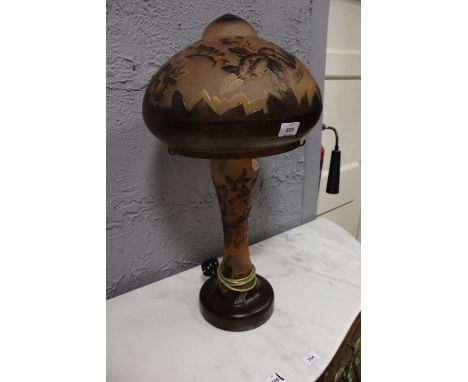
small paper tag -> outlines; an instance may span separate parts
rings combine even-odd
[[[279,382],[286,381],[285,377],[279,372],[275,372],[277,373],[273,374],[266,379],[266,382]]]
[[[310,366],[314,364],[320,357],[319,356],[315,351],[311,350],[302,358],[305,363]]]
[[[301,122],[290,122],[286,123],[282,123],[278,135],[278,137],[289,136],[297,135],[295,134],[297,133],[300,123]]]
[[[257,171],[259,167],[259,164],[257,160],[256,159],[252,159],[252,169],[255,171]]]

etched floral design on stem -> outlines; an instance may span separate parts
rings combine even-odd
[[[251,208],[255,186],[258,174],[258,162],[254,159],[249,159],[215,159],[211,161],[211,175],[215,188],[220,208],[223,227],[224,237],[223,273],[226,277],[239,278],[248,275],[252,268],[252,264],[250,260],[248,241],[248,218]]]
[[[234,179],[227,175],[225,177],[225,183],[221,184],[215,184],[215,187],[219,203],[222,217],[224,232],[224,240],[227,245],[231,244],[237,249],[247,242],[247,233],[245,227],[241,224],[246,221],[249,215],[252,201],[251,197],[257,178],[253,178],[247,176],[247,170],[244,168],[238,178]]]
[[[250,169],[250,172],[243,166],[237,166],[234,171],[224,172],[217,172],[213,179],[220,208],[223,225],[224,241],[225,250],[233,254],[248,252],[248,219],[252,202],[253,191],[257,180],[257,171]],[[249,160],[240,160],[248,164]],[[229,261],[225,264],[229,265]]]

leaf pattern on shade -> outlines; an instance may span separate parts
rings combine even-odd
[[[267,62],[267,68],[277,76],[282,79],[284,78],[286,74],[284,69],[281,64],[277,61],[272,59],[268,59]]]
[[[240,87],[244,82],[244,80],[240,78],[235,74],[229,74],[222,82],[219,89],[220,93],[221,94],[225,94],[234,91]]]
[[[247,56],[251,54],[252,52],[244,48],[240,47],[235,47],[233,48],[228,48],[228,50],[237,55],[243,57],[243,56]]]
[[[222,67],[222,69],[225,71],[236,74],[239,74],[240,70],[241,69],[237,66],[231,65],[227,65]]]
[[[185,66],[185,59],[176,59],[170,61],[163,65],[160,69],[151,80],[151,91],[150,95],[151,99],[157,103],[161,100],[169,86],[175,86],[177,82],[176,80],[184,77],[188,75],[188,71],[186,71]]]
[[[211,61],[213,66],[215,66],[219,64],[224,65],[229,62],[225,57],[225,53],[211,46],[201,43],[194,45],[190,46],[186,49],[185,56],[189,58],[194,57],[202,57],[207,59]]]
[[[255,45],[252,44],[249,40],[242,36],[237,36],[233,37],[228,37],[220,39],[220,42],[225,45],[236,45],[244,48],[250,51],[255,51],[256,49]]]
[[[283,64],[290,67],[290,68],[295,69],[297,64],[296,59],[289,53],[282,49],[283,48],[278,47],[278,49],[274,49],[270,47],[262,47],[259,49],[259,53],[264,54],[274,59],[279,61]]]
[[[265,72],[264,77],[269,86],[270,86],[274,89],[279,93],[281,94],[285,94],[288,92],[288,88],[289,88],[288,84],[281,81],[280,80],[277,75],[274,74],[271,70],[267,69]]]
[[[226,37],[219,40],[227,49],[239,59],[237,63],[233,62],[226,58],[226,52],[202,42],[197,43],[188,47],[182,52],[173,57],[170,61],[163,65],[151,80],[150,98],[156,103],[160,102],[169,87],[177,85],[177,80],[188,75],[186,68],[187,59],[198,57],[208,60],[212,66],[218,66],[228,74],[220,84],[219,92],[223,95],[236,91],[248,80],[263,77],[269,86],[282,96],[286,96],[292,94],[292,89],[288,80],[287,68],[293,69],[293,78],[297,84],[302,80],[304,73],[302,65],[289,53],[279,47],[262,47],[258,48],[246,38],[242,36]]]
[[[304,73],[302,65],[298,65],[297,69],[294,74],[295,74],[296,83],[299,83],[302,79],[304,75]]]
[[[229,64],[221,67],[224,71],[229,72],[231,76],[224,80],[221,86],[220,93],[224,94],[237,89],[246,80],[252,79],[257,77],[264,76],[267,83],[281,95],[285,95],[292,92],[287,77],[286,67],[294,69],[296,82],[298,83],[302,80],[303,74],[302,68],[299,71],[300,66],[292,55],[280,48],[274,49],[270,47],[261,47],[257,49],[245,37],[239,36],[219,39],[221,43],[228,46],[229,51],[239,57],[238,65]]]

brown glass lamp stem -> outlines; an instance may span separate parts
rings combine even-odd
[[[274,301],[274,292],[271,286],[265,278],[257,274],[255,268],[251,263],[248,242],[248,219],[259,168],[257,159],[215,159],[211,161],[211,175],[216,191],[221,212],[224,234],[224,249],[223,262],[218,268],[217,274],[205,281],[200,291],[200,309],[203,316],[210,324],[222,329],[232,331],[240,331],[253,329],[265,323],[272,316]]]
[[[211,175],[216,191],[221,212],[224,235],[224,249],[223,262],[221,270],[223,275],[229,278],[234,279],[242,278],[250,274],[252,267],[248,244],[248,218],[252,202],[255,185],[258,173],[258,161],[255,159],[216,159],[211,161]]]

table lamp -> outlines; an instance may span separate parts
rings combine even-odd
[[[222,264],[211,264],[211,276],[200,289],[199,304],[203,318],[216,327],[231,331],[241,331],[256,328],[268,320],[273,313],[274,293],[268,281],[257,273],[250,259],[248,243],[248,219],[259,168],[256,158],[284,153],[302,145],[304,136],[315,126],[322,112],[321,93],[313,76],[298,59],[278,46],[260,38],[248,22],[234,15],[227,14],[216,19],[206,27],[200,40],[190,45],[172,57],[150,80],[143,101],[143,116],[148,129],[160,140],[168,145],[169,153],[198,158],[211,158],[210,170],[221,212],[224,236],[224,251]]]

